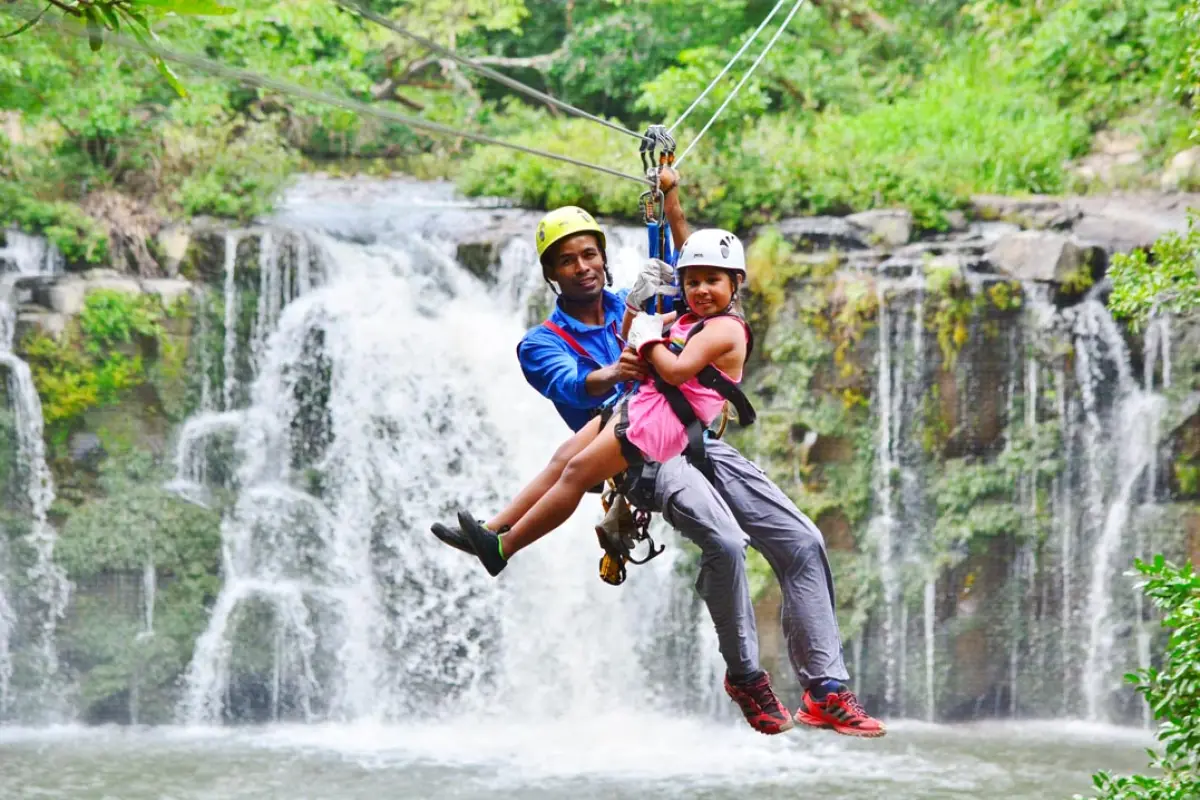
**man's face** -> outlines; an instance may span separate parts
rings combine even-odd
[[[588,232],[569,237],[558,244],[546,271],[547,277],[556,282],[563,297],[569,300],[581,302],[594,300],[600,296],[605,285],[605,259],[596,236]]]

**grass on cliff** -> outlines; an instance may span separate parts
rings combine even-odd
[[[1035,84],[989,62],[985,54],[977,53],[937,67],[912,94],[854,115],[831,112],[814,117],[767,117],[748,120],[741,134],[726,141],[706,138],[682,166],[690,207],[698,219],[739,229],[792,213],[825,213],[879,206],[907,206],[922,226],[944,226],[946,211],[963,205],[971,193],[1052,193],[1064,189],[1063,162],[1086,151],[1091,137],[1085,121],[1044,95]],[[577,203],[601,213],[628,216],[635,212],[635,187],[626,182],[599,178],[576,167],[495,148],[483,148],[467,161],[459,177],[460,186],[469,194],[509,196],[535,208]],[[635,172],[636,154],[628,139],[587,122],[548,119],[534,130],[514,136],[516,142]]]

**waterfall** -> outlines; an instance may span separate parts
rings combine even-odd
[[[1171,390],[1171,316],[1165,315],[1152,318],[1145,334],[1143,358],[1143,392],[1153,393],[1155,389],[1155,379],[1161,364],[1160,383],[1163,394]],[[1151,665],[1151,643],[1153,634],[1144,593],[1139,588],[1133,587],[1137,663],[1140,669],[1148,669]],[[1144,560],[1150,559],[1155,550],[1151,526],[1139,524],[1136,528],[1135,556]],[[1156,502],[1159,481],[1158,470],[1158,459],[1151,453],[1148,464],[1143,501],[1150,506]],[[1147,702],[1139,699],[1144,727],[1149,728],[1153,725],[1153,711]],[[1157,429],[1155,433],[1157,445]]]
[[[1064,472],[1054,477],[1054,506],[1052,527],[1058,539],[1059,574],[1059,631],[1062,698],[1062,714],[1071,709],[1073,664],[1072,656],[1073,630],[1073,608],[1074,596],[1072,590],[1073,562],[1074,554],[1072,544],[1074,525],[1072,498],[1073,488],[1069,478],[1072,465],[1074,434],[1071,411],[1075,405],[1068,403],[1065,366],[1060,363],[1055,370],[1054,384],[1057,418],[1061,427],[1061,437],[1064,444]]]
[[[522,238],[503,249],[496,288],[483,285],[455,262],[445,242],[420,232],[391,230],[368,246],[309,231],[303,250],[320,254],[322,278],[308,283],[299,247],[282,248],[285,231],[273,230],[260,249],[260,291],[282,300],[260,299],[249,342],[231,333],[235,282],[227,250],[225,364],[239,364],[247,347],[254,370],[245,407],[198,414],[183,427],[177,449],[178,482],[202,483],[199,452],[220,431],[234,438],[236,500],[222,522],[224,584],[189,668],[180,714],[188,722],[211,722],[245,713],[246,682],[264,687],[262,716],[272,719],[394,719],[469,707],[485,712],[544,716],[638,704],[648,675],[641,655],[659,633],[643,619],[652,598],[667,602],[662,583],[677,581],[668,558],[637,570],[617,593],[596,578],[595,504],[589,497],[565,528],[523,554],[494,582],[473,561],[439,543],[427,531],[431,521],[451,519],[459,506],[487,514],[541,466],[569,431],[525,382],[514,358],[531,293],[545,291],[530,245]],[[631,243],[644,246],[644,234],[611,235],[610,256],[618,273],[637,266]],[[299,449],[294,429],[304,423],[322,428]],[[239,396],[226,370],[226,400]]]
[[[62,269],[62,258],[55,247],[42,239],[7,230],[5,247],[0,250],[0,263],[5,269],[0,275],[0,364],[7,376],[7,389],[14,420],[17,463],[24,482],[30,528],[20,543],[31,551],[31,563],[21,582],[27,586],[28,597],[22,604],[23,612],[19,618],[14,612],[11,584],[12,548],[0,549],[8,563],[0,563],[0,720],[9,714],[10,684],[14,672],[11,638],[18,626],[27,629],[30,642],[28,669],[44,699],[43,706],[52,714],[60,713],[56,630],[67,604],[69,589],[67,578],[53,560],[57,533],[47,517],[55,496],[53,480],[45,458],[42,409],[28,365],[13,353],[19,280],[55,274]]]
[[[923,596],[925,656],[925,667],[926,721],[932,722],[936,719],[935,660],[935,654],[936,592],[935,583],[932,579],[925,583]]]
[[[224,408],[229,411],[234,405],[234,391],[236,384],[237,326],[238,297],[236,279],[236,268],[239,237],[237,232],[230,231],[226,233],[224,240],[224,293],[223,300],[224,322],[223,379],[223,394]]]
[[[900,594],[894,559],[894,504],[892,483],[895,466],[893,416],[893,391],[891,337],[891,319],[887,301],[881,298],[878,321],[877,386],[876,405],[879,419],[874,492],[878,506],[870,525],[870,532],[876,543],[879,574],[883,589],[883,667],[884,702],[889,709],[895,708],[897,697],[897,654],[896,607]]]
[[[1118,620],[1114,616],[1113,601],[1120,564],[1127,563],[1126,554],[1131,555],[1128,532],[1135,493],[1158,448],[1159,424],[1166,405],[1162,397],[1136,387],[1131,376],[1127,348],[1111,316],[1097,300],[1088,300],[1079,306],[1074,329],[1078,358],[1076,370],[1085,412],[1084,456],[1087,461],[1087,515],[1100,533],[1093,547],[1085,613],[1088,624],[1085,661],[1081,679],[1087,719],[1106,720],[1108,696],[1115,687],[1113,649]],[[1101,387],[1115,384],[1111,391],[1102,393]]]

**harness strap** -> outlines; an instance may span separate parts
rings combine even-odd
[[[591,354],[568,332],[556,323],[548,319],[542,323],[544,327],[551,331],[561,338],[575,353],[585,358],[598,362],[598,360]],[[616,322],[612,321],[609,327],[614,337],[620,342],[622,342]]]
[[[711,464],[707,457],[704,439],[704,427],[693,408],[679,388],[670,384],[656,372],[651,370],[656,389],[663,395],[672,411],[684,426],[688,441],[684,454],[688,461],[702,473],[711,482],[715,481]]]
[[[711,364],[702,369],[696,376],[697,382],[706,387],[714,390],[734,406],[740,426],[745,427],[754,423],[757,417],[755,409],[739,385],[728,378]],[[685,340],[685,344],[702,330],[706,321],[721,316],[731,316],[745,323],[739,315],[726,312],[699,321],[693,326]],[[747,325],[746,327],[748,337],[747,358],[753,349],[753,334]],[[677,354],[683,350],[676,345],[669,345],[670,349]]]

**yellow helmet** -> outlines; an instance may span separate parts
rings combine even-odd
[[[536,232],[536,245],[539,259],[543,260],[550,247],[568,237],[581,233],[591,233],[596,236],[602,251],[606,249],[606,238],[603,230],[591,215],[583,209],[575,206],[565,206],[547,213],[539,223]]]

